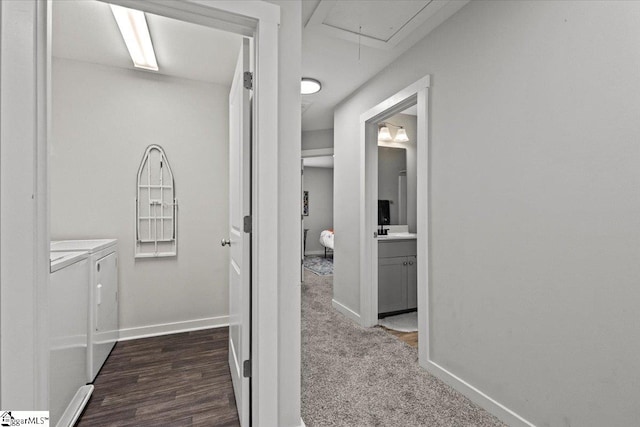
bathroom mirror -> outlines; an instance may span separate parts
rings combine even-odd
[[[378,146],[378,225],[402,225],[407,224],[407,152],[406,148],[394,147]]]

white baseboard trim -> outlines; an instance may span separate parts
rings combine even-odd
[[[314,255],[323,255],[324,257],[324,250],[309,250],[305,252],[305,256]],[[330,253],[332,252],[327,252]]]
[[[131,328],[121,329],[119,340],[123,341],[135,339],[166,335],[212,328],[226,327],[229,323],[229,316],[214,317],[192,320],[145,326]]]
[[[306,427],[306,425],[303,420],[301,417],[299,427]]]
[[[427,361],[427,370],[432,374],[450,386],[455,389],[511,427],[535,427],[535,425],[481,391],[442,367],[432,361]]]
[[[360,315],[344,305],[334,299],[332,299],[332,305],[334,309],[335,309],[342,314],[359,324],[360,324]]]

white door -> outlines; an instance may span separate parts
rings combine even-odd
[[[241,426],[250,427],[250,353],[251,265],[250,228],[244,228],[251,225],[251,161],[250,90],[245,87],[245,73],[249,72],[249,40],[244,38],[229,96],[229,186],[229,239],[221,243],[229,245],[230,253],[229,282],[229,362],[238,413]]]

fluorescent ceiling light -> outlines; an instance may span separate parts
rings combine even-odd
[[[316,93],[320,91],[322,87],[320,82],[318,80],[306,77],[303,77],[301,81],[301,95],[307,95]]]
[[[158,66],[153,47],[144,12],[111,4],[110,6],[126,45],[135,67],[149,70],[158,71]]]

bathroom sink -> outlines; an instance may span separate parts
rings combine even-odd
[[[403,240],[416,239],[417,237],[417,233],[401,232],[397,232],[399,233],[389,233],[386,235],[378,235],[378,239],[381,240]]]

